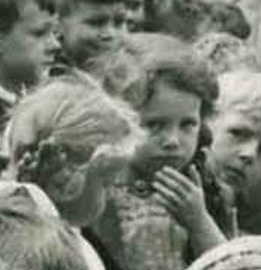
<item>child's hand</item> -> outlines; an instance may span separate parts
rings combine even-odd
[[[66,162],[66,154],[62,150],[55,142],[51,137],[49,139],[41,141],[38,146],[28,150],[22,157],[18,165],[19,169],[19,173],[18,177],[20,182],[32,182],[30,181],[39,182],[42,180],[41,177],[45,178],[44,179],[64,166]]]
[[[165,167],[160,171],[156,173],[156,180],[153,184],[156,191],[156,197],[160,203],[164,205],[175,217],[179,222],[189,230],[195,230],[205,220],[207,212],[205,205],[203,189],[201,183],[201,179],[199,174],[195,167],[196,166],[191,166],[189,170],[190,178],[182,174],[174,169],[170,167]]]

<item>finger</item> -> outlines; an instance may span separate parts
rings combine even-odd
[[[178,194],[170,190],[165,186],[162,184],[158,182],[154,182],[153,185],[153,186],[158,193],[168,201],[168,204],[173,204],[177,206],[180,205],[182,200]]]
[[[180,173],[176,170],[170,167],[166,166],[162,169],[162,173],[163,172],[171,178],[174,178],[185,190],[190,191],[191,187],[191,185],[190,181],[187,177]]]
[[[160,182],[161,184],[165,186],[170,190],[178,194],[180,197],[185,198],[188,191],[184,189],[182,185],[181,185],[174,179],[167,176],[167,175],[160,171],[155,174],[156,180]]]
[[[195,165],[191,165],[189,168],[189,174],[191,178],[191,179],[193,182],[194,183],[199,187],[202,187],[202,180],[200,175]]]
[[[158,193],[157,192],[154,196],[154,197],[158,204],[165,208],[167,211],[177,219],[179,211],[178,208],[177,208],[172,204],[171,206],[168,200],[160,194]]]

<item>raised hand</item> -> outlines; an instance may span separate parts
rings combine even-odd
[[[32,181],[37,182],[42,181],[42,177],[44,178],[48,176],[61,168],[67,162],[67,157],[65,152],[60,145],[56,144],[53,138],[49,138],[41,141],[37,146],[31,147],[27,150],[20,160],[18,165],[19,169],[18,177],[19,181],[24,182],[30,182]]]
[[[204,199],[204,194],[203,189],[201,183],[201,178],[199,174],[194,165],[189,168],[189,176],[185,176],[185,175],[170,167],[165,167],[160,171],[156,172],[156,181],[152,184],[156,191],[156,196],[157,200],[167,208],[175,217],[181,224],[189,229],[192,227],[194,228],[199,225],[205,217],[207,212]]]

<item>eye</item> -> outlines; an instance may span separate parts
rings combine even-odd
[[[228,133],[235,138],[240,140],[244,140],[250,137],[252,133],[249,130],[241,128],[232,128],[228,130]]]
[[[181,125],[180,125],[183,130],[190,131],[197,127],[198,127],[199,124],[197,120],[196,119],[192,119],[192,118],[190,119],[184,119],[181,123]]]
[[[162,131],[166,126],[166,122],[164,120],[156,119],[154,120],[149,120],[145,122],[143,126],[148,129],[151,133],[158,133]]]
[[[43,27],[38,27],[40,28],[36,28],[31,31],[32,33],[35,37],[39,37],[39,38],[44,36],[49,32],[49,28]]]
[[[118,15],[120,16],[116,16],[114,20],[114,25],[119,28],[125,24],[126,23],[126,19],[124,15]]]
[[[84,23],[87,25],[94,27],[101,27],[106,24],[107,20],[105,17],[93,17],[95,18],[90,18],[85,20]]]

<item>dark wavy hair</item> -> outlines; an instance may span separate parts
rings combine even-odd
[[[155,92],[155,83],[159,80],[163,80],[173,87],[172,89],[175,91],[187,92],[195,95],[202,100],[200,115],[201,115],[202,124],[199,137],[198,148],[202,148],[204,146],[210,146],[212,138],[211,133],[205,121],[214,111],[214,103],[218,96],[218,85],[214,76],[208,70],[203,62],[198,61],[193,57],[187,55],[175,61],[164,61],[155,65],[149,72],[147,83],[147,95],[142,106],[146,106],[150,101]]]
[[[104,89],[112,94],[120,95],[131,104],[136,110],[140,110],[149,103],[155,92],[155,83],[160,79],[166,80],[173,87],[173,91],[177,90],[192,93],[199,97],[202,101],[201,111],[202,129],[200,140],[200,145],[209,145],[211,141],[210,131],[205,124],[206,120],[212,113],[214,109],[214,103],[218,96],[218,84],[215,75],[207,68],[206,64],[197,57],[189,46],[184,46],[174,38],[160,34],[136,34],[136,40],[133,36],[132,41],[135,39],[134,45],[130,45],[131,49],[126,49],[125,52],[117,55],[119,59],[111,63],[111,67],[105,70],[106,75],[104,81]]]

